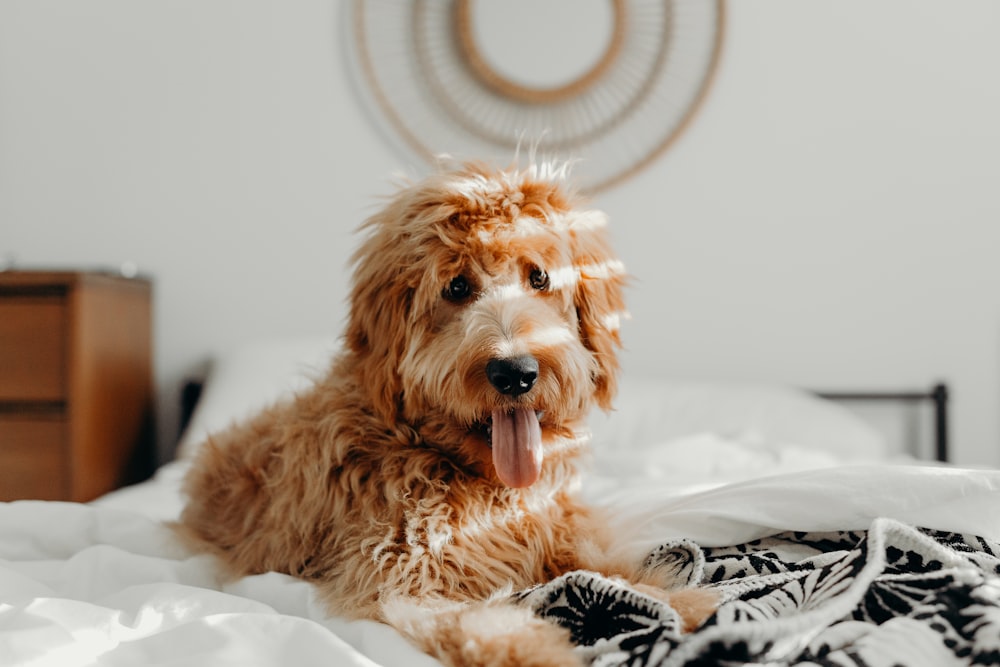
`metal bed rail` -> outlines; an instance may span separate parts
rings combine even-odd
[[[947,385],[943,383],[937,383],[928,391],[908,391],[892,392],[870,391],[815,391],[814,393],[823,398],[839,401],[861,401],[865,402],[892,401],[908,403],[932,402],[934,412],[934,452],[936,460],[942,462],[947,462],[949,457],[948,414],[949,392]]]

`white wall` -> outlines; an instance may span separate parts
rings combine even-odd
[[[985,0],[942,3],[935,0],[760,0],[731,3],[723,64],[706,105],[682,140],[650,169],[596,201],[611,214],[618,246],[634,276],[625,368],[649,368],[683,377],[763,379],[834,388],[911,388],[946,379],[953,389],[955,460],[1000,465],[1000,122],[1000,39],[1000,4]],[[0,0],[0,256],[13,253],[24,267],[109,267],[131,259],[156,279],[157,363],[163,442],[172,439],[179,383],[215,350],[260,337],[338,330],[343,310],[347,258],[355,240],[350,232],[386,192],[392,171],[412,168],[380,135],[355,101],[343,45],[343,6],[331,0],[172,0]]]

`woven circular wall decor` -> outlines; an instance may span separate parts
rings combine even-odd
[[[486,159],[505,164],[530,154],[574,161],[573,173],[586,192],[595,192],[615,184],[649,164],[669,146],[689,122],[705,96],[719,59],[724,23],[724,0],[354,0],[351,6],[354,60],[364,92],[374,101],[389,132],[424,159],[433,162],[443,153],[459,159]]]

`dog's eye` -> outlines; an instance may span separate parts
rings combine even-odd
[[[443,291],[443,296],[448,300],[455,302],[463,301],[471,295],[472,291],[472,286],[466,277],[461,275],[452,279],[448,285]]]
[[[549,284],[549,278],[546,272],[541,269],[536,268],[529,274],[529,283],[531,287],[537,290],[544,290],[548,288]]]

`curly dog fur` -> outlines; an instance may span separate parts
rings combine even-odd
[[[367,236],[357,252],[344,347],[323,379],[310,390],[206,441],[185,483],[188,499],[179,528],[190,542],[221,557],[235,576],[277,570],[315,582],[333,613],[390,622],[425,650],[451,665],[577,664],[566,632],[503,600],[503,592],[529,587],[576,569],[590,569],[662,591],[671,584],[641,570],[638,563],[619,562],[608,556],[607,520],[577,499],[577,463],[585,444],[584,421],[590,407],[610,408],[615,394],[625,271],[610,249],[603,214],[583,208],[565,184],[565,169],[551,164],[504,170],[464,164],[403,189],[362,227]],[[714,598],[703,590],[662,593],[693,628],[714,610]]]

